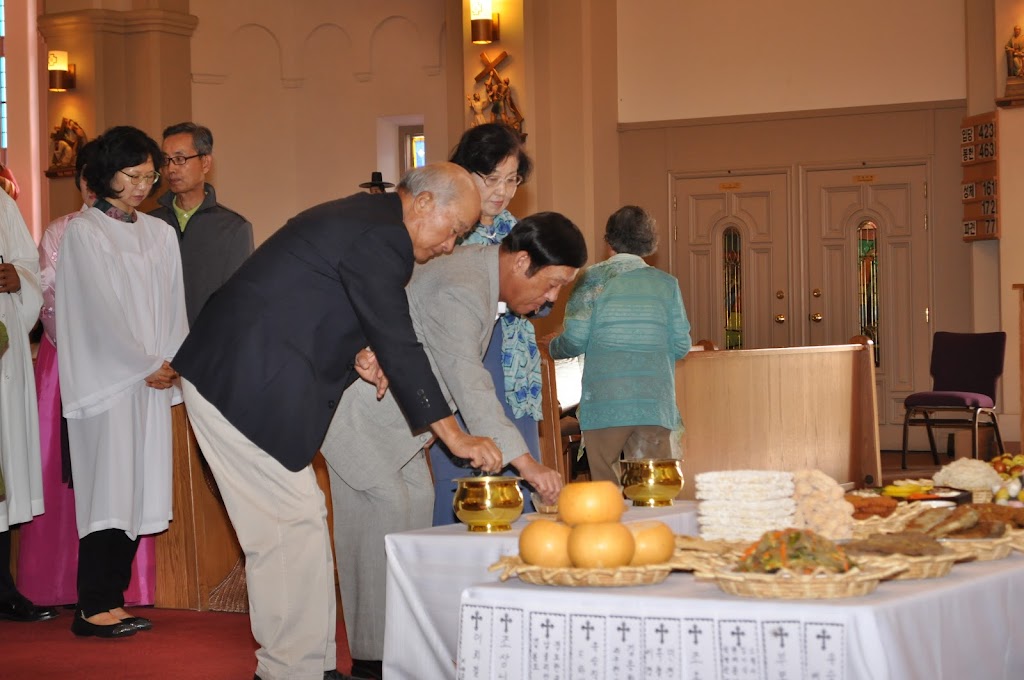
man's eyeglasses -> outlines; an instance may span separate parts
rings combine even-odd
[[[494,188],[503,182],[506,188],[510,189],[514,189],[520,185],[523,181],[523,177],[517,174],[505,177],[497,175],[484,175],[478,172],[474,174],[479,175],[487,188]]]
[[[205,155],[205,154],[198,153],[190,156],[166,156],[164,162],[164,166],[171,164],[179,166],[184,165],[188,160]]]
[[[159,172],[154,172],[143,175],[133,175],[123,171],[124,170],[119,170],[119,172],[129,178],[132,185],[137,186],[144,183],[144,184],[153,185],[159,180],[160,176]]]

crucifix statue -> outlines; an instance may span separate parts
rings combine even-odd
[[[514,99],[509,78],[502,78],[496,69],[508,58],[507,52],[503,51],[492,61],[485,53],[481,53],[480,58],[484,68],[475,77],[475,83],[484,82],[485,102],[477,92],[466,98],[474,115],[474,125],[485,121],[486,117],[484,112],[489,105],[490,111],[490,122],[501,122],[516,130],[525,141],[526,136],[522,130],[524,119]]]

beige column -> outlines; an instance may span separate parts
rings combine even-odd
[[[131,10],[121,10],[125,3],[108,0],[98,2],[68,1],[48,2],[37,22],[46,50],[67,50],[70,62],[76,65],[76,87],[74,91],[47,94],[47,134],[40,142],[43,149],[51,149],[49,136],[65,117],[73,119],[83,127],[89,138],[94,138],[108,128],[117,125],[132,125],[143,130],[159,141],[164,126],[190,119],[192,110],[190,41],[197,24],[196,17],[188,15],[188,0],[153,0],[133,2]],[[81,201],[70,177],[50,178],[49,217],[53,218],[76,209]]]

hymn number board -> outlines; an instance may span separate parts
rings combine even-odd
[[[996,239],[1000,237],[999,220],[999,188],[997,174],[998,145],[996,115],[995,111],[964,118],[961,127],[961,163],[962,167],[963,239],[967,241]]]

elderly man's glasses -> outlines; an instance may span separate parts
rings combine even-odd
[[[476,174],[480,176],[485,186],[489,188],[494,188],[503,183],[506,188],[510,189],[514,189],[520,185],[523,181],[523,177],[517,174],[505,177],[493,174],[486,176],[478,172]]]
[[[188,160],[205,155],[205,154],[198,153],[190,156],[167,156],[164,161],[164,166],[171,164],[178,166],[184,165]]]
[[[160,176],[159,172],[154,172],[142,175],[133,175],[123,171],[124,170],[119,170],[119,172],[129,178],[132,185],[137,186],[141,184],[153,185],[159,180]]]

